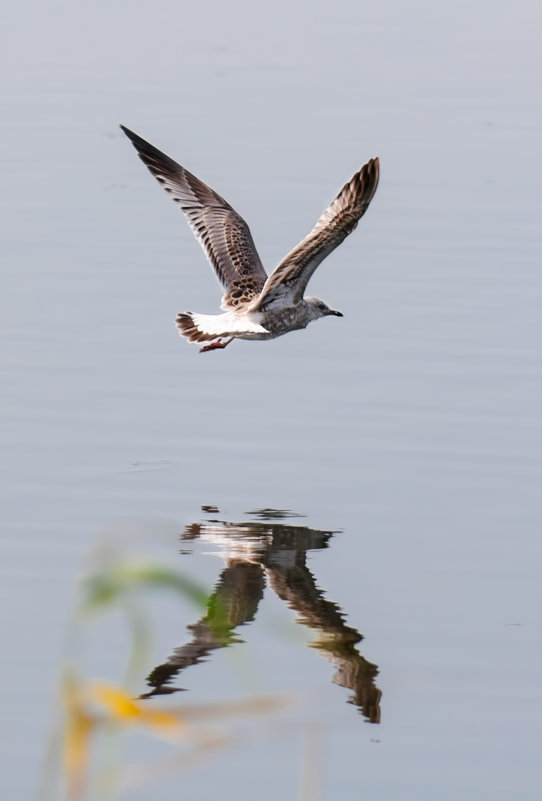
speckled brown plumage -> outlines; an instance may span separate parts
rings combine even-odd
[[[274,338],[290,331],[304,328],[313,320],[330,315],[343,316],[317,298],[303,297],[308,281],[319,264],[352,232],[367,209],[376,190],[379,178],[379,159],[370,159],[343,188],[321,216],[309,234],[283,259],[269,278],[262,265],[247,224],[225,200],[195,176],[137,135],[121,125],[125,134],[129,137],[143,162],[180,207],[225,289],[222,304],[223,315],[205,315],[188,312],[178,315],[176,325],[180,333],[191,342],[211,342],[200,350],[223,348],[234,338],[261,340]]]
[[[233,208],[222,197],[187,170],[127,128],[120,126],[125,134],[129,137],[143,162],[184,213],[196,237],[202,246],[220,281],[226,289],[222,304],[223,308],[236,308],[258,296],[267,278],[247,224]],[[236,294],[239,287],[242,291],[241,296]]]
[[[379,175],[379,159],[370,159],[341,190],[335,199],[321,216],[312,230],[283,260],[268,279],[262,290],[260,297],[253,307],[262,310],[270,309],[274,304],[284,304],[285,300],[294,304],[302,298],[310,277],[319,265],[356,227],[360,219],[366,211],[378,185]]]

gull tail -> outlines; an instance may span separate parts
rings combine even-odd
[[[182,336],[187,338],[189,342],[212,342],[219,341],[224,338],[232,338],[254,339],[269,338],[270,332],[265,328],[245,315],[240,317],[232,312],[218,315],[208,315],[189,312],[185,312],[178,315],[176,319],[176,326]],[[221,348],[222,345],[215,345]]]
[[[197,319],[203,316],[190,312],[186,312],[178,315],[176,319],[176,325],[180,335],[186,337],[189,342],[207,342],[219,338],[221,334],[205,331]]]

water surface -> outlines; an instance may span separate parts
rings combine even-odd
[[[189,797],[296,798],[305,725],[321,731],[322,797],[336,800],[364,794],[374,799],[539,798],[540,613],[541,287],[540,271],[541,94],[540,9],[528,1],[508,7],[478,0],[443,9],[428,2],[336,5],[276,3],[257,9],[244,2],[193,7],[139,2],[8,4],[1,75],[5,121],[2,157],[4,235],[2,337],[4,347],[3,605],[6,737],[2,797],[28,797],[44,745],[71,593],[83,557],[103,530],[117,530],[127,521],[165,521],[172,531],[164,557],[215,589],[225,568],[199,537],[186,554],[181,533],[210,519],[201,506],[216,506],[221,524],[247,522],[247,512],[271,507],[304,515],[281,523],[333,534],[325,547],[306,548],[303,565],[319,604],[334,604],[346,630],[364,635],[355,653],[377,669],[368,713],[319,649],[305,647],[315,637],[313,612],[300,627],[299,614],[267,581],[253,621],[241,627],[243,644],[212,651],[178,676],[191,702],[245,697],[249,693],[309,690],[320,702],[289,711],[279,735],[245,741],[218,755],[211,770],[197,767],[160,785],[160,799],[177,798],[180,784]],[[270,343],[233,343],[226,351],[201,355],[177,337],[172,320],[184,308],[213,313],[220,297],[216,281],[179,213],[144,169],[118,128],[121,121],[205,179],[247,218],[264,264],[270,269],[305,235],[337,190],[371,155],[381,157],[382,184],[359,228],[316,273],[309,290],[345,313]],[[166,664],[175,648],[186,646],[198,613],[175,605],[161,610],[153,667]],[[123,642],[111,628],[100,647],[110,658],[89,667],[118,682]]]

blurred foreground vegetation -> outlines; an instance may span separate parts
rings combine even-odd
[[[54,709],[54,719],[41,773],[37,795],[38,801],[94,801],[98,799],[116,799],[123,791],[162,779],[175,771],[192,766],[235,741],[236,722],[277,710],[290,700],[282,696],[253,697],[233,703],[194,705],[160,701],[137,698],[152,642],[152,625],[147,608],[150,593],[166,591],[175,595],[182,604],[190,603],[203,613],[213,605],[212,619],[221,621],[216,612],[216,599],[188,576],[151,556],[134,557],[130,543],[125,541],[116,544],[109,541],[94,548],[78,582],[69,618],[65,652],[61,665]],[[124,674],[115,684],[87,675],[82,654],[90,627],[99,618],[117,613],[121,610],[129,641]],[[122,753],[125,739],[134,728],[149,738],[167,741],[169,746],[164,757],[128,765]]]

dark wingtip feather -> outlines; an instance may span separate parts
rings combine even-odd
[[[121,129],[128,138],[133,142],[138,141],[136,140],[144,141],[139,136],[122,124],[119,124]]]
[[[379,181],[379,158],[375,157],[368,160],[364,166],[360,170],[354,178],[359,182],[359,187],[363,201],[368,206],[377,189]]]
[[[157,148],[121,124],[120,126],[124,133],[130,140],[138,153],[139,157],[155,177],[162,173],[168,174],[173,177],[184,169],[176,162]]]
[[[120,127],[123,132],[132,142],[136,148],[139,146],[139,143],[146,144],[144,140],[132,131],[122,124],[120,124]]]

